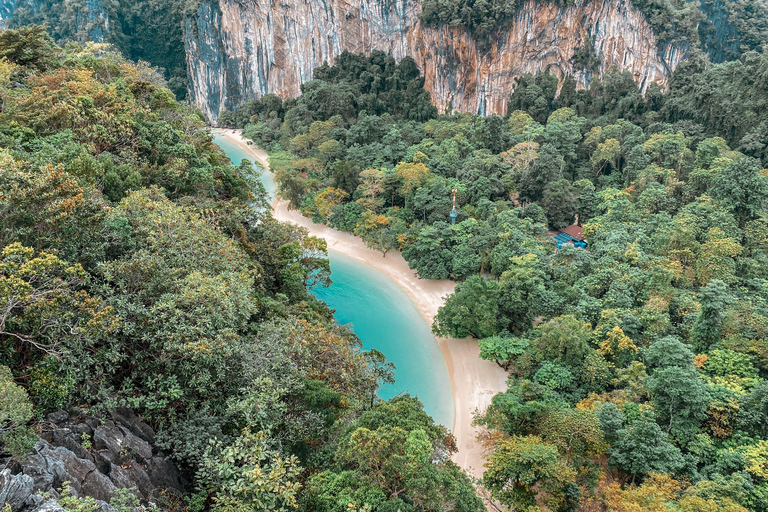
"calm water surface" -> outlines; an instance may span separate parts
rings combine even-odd
[[[452,429],[454,414],[453,399],[446,365],[435,339],[416,306],[397,284],[385,275],[370,267],[335,252],[329,251],[333,284],[329,287],[315,290],[314,294],[336,311],[335,316],[340,324],[352,324],[354,332],[361,338],[365,349],[377,349],[386,355],[387,360],[395,364],[395,383],[384,387],[379,394],[384,400],[405,392],[415,395],[425,404],[426,411],[439,423]],[[215,140],[236,165],[244,158],[255,163],[243,149],[218,135]],[[275,185],[271,173],[263,172],[261,180],[272,198],[275,192]]]

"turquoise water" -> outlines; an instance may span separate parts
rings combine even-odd
[[[421,316],[416,306],[398,285],[384,274],[364,264],[334,252],[329,252],[333,284],[329,287],[315,290],[314,294],[336,310],[335,316],[340,324],[352,324],[355,332],[363,342],[364,348],[380,350],[395,367],[395,383],[384,387],[378,395],[386,399],[402,393],[409,393],[418,397],[425,405],[425,409],[437,422],[452,429],[454,412],[450,383],[446,365],[436,341],[428,325]]]
[[[264,172],[262,167],[250,156],[248,152],[244,150],[238,145],[219,135],[214,135],[214,142],[220,146],[236,166],[244,159],[250,161],[258,169],[262,171],[260,180],[269,194],[270,201],[274,198],[276,191],[276,186],[272,174],[268,172]]]
[[[416,396],[424,403],[426,412],[432,416],[436,422],[452,429],[454,416],[454,404],[446,365],[430,327],[421,316],[416,306],[399,286],[387,276],[368,266],[329,250],[333,284],[329,287],[315,290],[314,294],[335,310],[335,316],[340,325],[352,324],[353,329],[362,341],[365,349],[378,349],[395,365],[395,383],[384,387],[379,394],[382,398],[387,399],[402,393],[409,393]],[[214,140],[236,164],[244,158],[256,164],[243,149],[218,135]],[[269,172],[264,172],[260,178],[272,198],[275,192],[274,180]]]

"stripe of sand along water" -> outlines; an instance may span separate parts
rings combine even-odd
[[[486,408],[494,394],[505,390],[506,373],[495,364],[480,359],[476,340],[437,339],[431,334],[430,326],[445,296],[453,292],[455,283],[447,280],[431,281],[418,278],[399,253],[382,254],[366,247],[360,239],[320,224],[316,224],[296,211],[288,211],[286,202],[274,200],[273,216],[278,220],[306,227],[311,235],[325,238],[328,244],[333,284],[328,288],[315,290],[315,295],[336,310],[335,316],[340,324],[351,324],[366,349],[378,349],[396,366],[394,385],[386,385],[379,394],[384,399],[406,392],[418,397],[435,421],[448,427],[456,437],[459,450],[453,460],[474,476],[481,476],[485,459],[483,447],[476,438],[478,431],[472,424],[473,412]],[[236,165],[245,158],[263,168],[268,167],[268,157],[265,152],[246,143],[237,130],[213,130],[214,139]],[[263,171],[261,179],[271,198],[275,197],[276,187],[271,173]]]

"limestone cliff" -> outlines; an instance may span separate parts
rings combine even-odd
[[[573,74],[581,86],[588,86],[593,72],[573,68],[571,58],[589,34],[602,63],[598,70],[600,76],[612,65],[631,72],[644,89],[653,81],[662,82],[687,54],[688,47],[669,45],[657,49],[653,32],[643,15],[626,0],[578,0],[568,8],[530,0],[521,7],[510,29],[483,52],[465,29],[423,27],[418,19],[420,0],[281,0],[203,0],[195,19],[188,21],[185,28],[185,41],[192,99],[211,119],[215,120],[221,108],[231,108],[267,93],[296,97],[300,92],[300,85],[312,78],[312,69],[326,61],[331,62],[343,51],[364,52],[381,49],[399,59],[405,56],[414,58],[426,79],[426,86],[440,111],[455,110],[482,114],[506,112],[506,101],[517,77],[524,73],[548,70],[559,75]]]
[[[64,2],[45,0],[0,0],[0,27],[9,25],[12,20],[19,24],[35,23],[49,25],[49,31],[54,38],[62,40],[76,40],[82,43],[87,41],[104,42],[110,33],[110,17],[102,0],[83,0]]]

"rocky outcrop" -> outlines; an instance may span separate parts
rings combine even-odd
[[[153,446],[155,432],[128,409],[110,411],[110,417],[102,422],[92,418],[76,420],[63,411],[47,415],[47,428],[27,459],[0,472],[0,509],[9,503],[13,512],[55,512],[59,509],[55,499],[64,482],[69,482],[69,487],[76,496],[90,496],[97,500],[101,512],[114,512],[109,503],[117,489],[134,489],[140,499],[153,502],[159,492],[182,495],[188,486],[175,465]],[[46,492],[51,499],[42,497]]]
[[[363,0],[356,2],[345,0],[217,0],[203,0],[195,19],[187,22],[185,34],[191,98],[210,118],[215,119],[222,108],[231,108],[268,93],[297,97],[301,84],[312,78],[312,70],[326,61],[330,62],[344,50],[358,53],[381,49],[399,59],[408,56],[413,57],[426,79],[426,86],[440,112],[455,110],[482,114],[506,112],[507,99],[514,86],[514,78],[526,73],[547,70],[558,75],[573,74],[582,88],[588,86],[593,72],[575,69],[571,59],[576,49],[582,46],[585,36],[590,35],[601,62],[597,72],[600,76],[611,66],[630,71],[644,90],[651,82],[662,82],[687,54],[688,47],[681,45],[657,48],[653,31],[642,14],[627,0],[577,0],[571,7],[560,7],[551,3],[528,0],[519,10],[509,29],[488,47],[481,49],[465,29],[423,27],[418,18],[421,2],[417,0]]]

